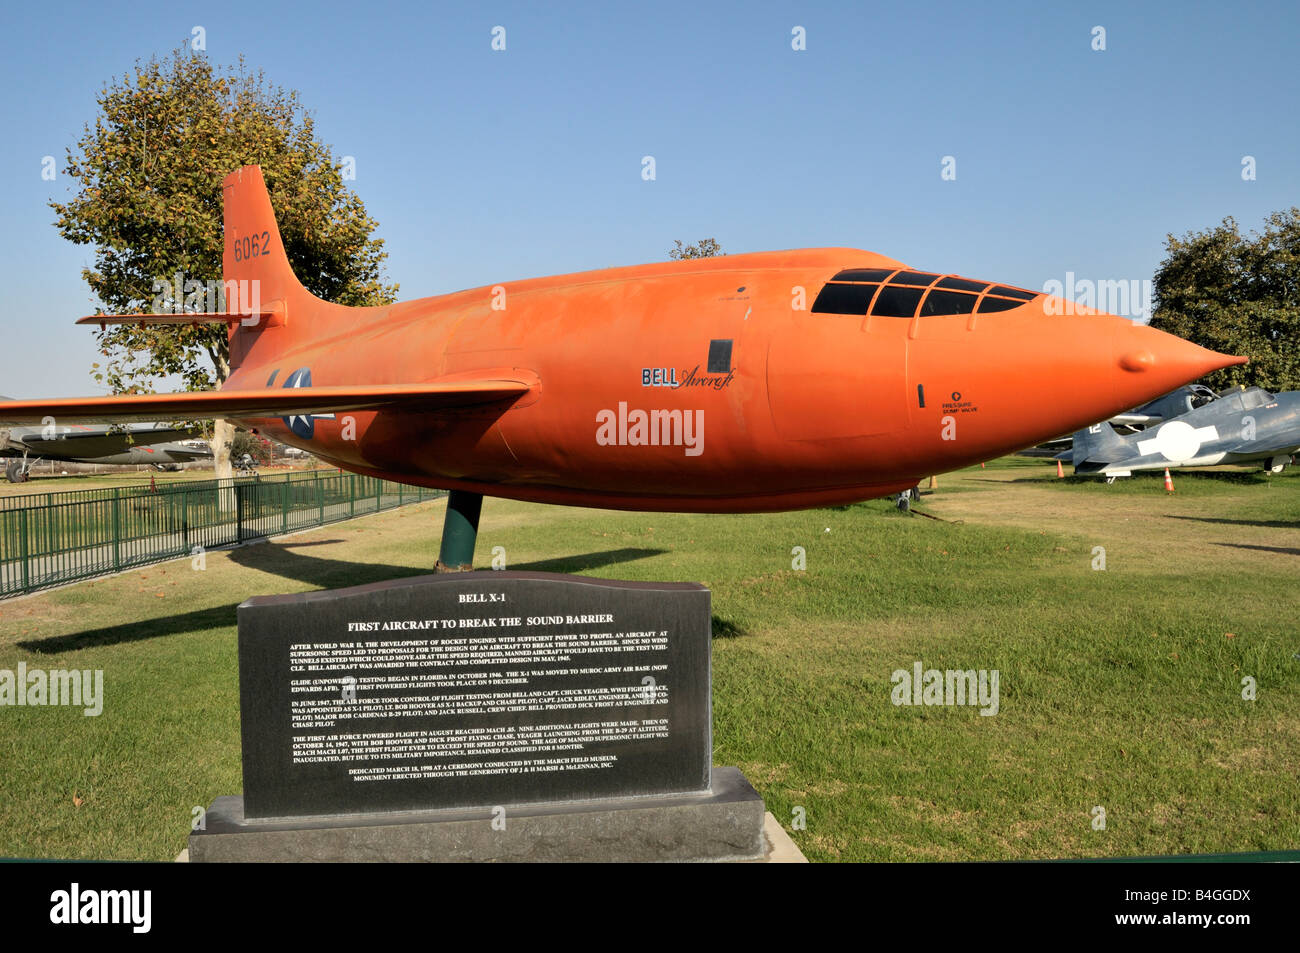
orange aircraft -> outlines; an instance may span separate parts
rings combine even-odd
[[[80,324],[227,322],[231,372],[221,391],[0,402],[0,424],[226,417],[352,472],[452,491],[447,528],[458,514],[469,550],[448,554],[446,534],[441,564],[469,563],[482,495],[548,503],[651,511],[758,512],[849,503],[904,491],[926,475],[960,468],[1076,431],[1243,359],[1221,355],[1159,331],[1025,289],[913,269],[879,254],[846,248],[792,250],[660,263],[511,282],[382,307],[350,308],[317,299],[296,280],[285,254],[260,168],[248,165],[223,180],[227,313],[91,316]]]

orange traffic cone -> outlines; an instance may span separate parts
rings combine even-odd
[[[1059,460],[1057,460],[1057,478],[1063,478],[1064,476],[1062,462]]]
[[[1174,488],[1169,469],[1165,467],[1164,478],[1164,486],[1166,491],[1173,492]]]

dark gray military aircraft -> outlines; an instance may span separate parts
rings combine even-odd
[[[1056,459],[1072,462],[1076,474],[1102,476],[1109,482],[1138,470],[1258,463],[1272,473],[1280,472],[1300,449],[1300,391],[1274,394],[1257,387],[1228,391],[1218,395],[1202,385],[1184,387],[1137,409],[1073,434],[1072,447],[1056,455]],[[1125,434],[1118,433],[1116,426],[1140,430]]]
[[[86,462],[117,465],[146,464],[161,470],[175,467],[182,463],[212,457],[211,451],[192,440],[192,431],[152,424],[139,424],[114,427],[69,425],[68,426],[0,428],[0,457],[7,458],[5,476],[11,484],[27,481],[32,465],[42,460]]]

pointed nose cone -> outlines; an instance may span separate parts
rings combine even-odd
[[[1117,340],[1116,369],[1119,389],[1134,406],[1159,396],[1220,369],[1247,363],[1248,358],[1221,354],[1204,348],[1178,337],[1143,325],[1133,325]]]

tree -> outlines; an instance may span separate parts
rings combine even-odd
[[[266,464],[270,462],[272,455],[272,446],[269,440],[259,434],[254,434],[241,428],[236,428],[231,441],[231,457],[236,460],[242,459],[244,454],[248,454],[258,464]]]
[[[719,243],[714,238],[704,238],[696,244],[684,246],[681,240],[675,240],[675,248],[669,251],[669,259],[674,260],[681,260],[712,257],[724,254]]]
[[[1167,255],[1154,279],[1154,308],[1151,325],[1217,351],[1249,356],[1250,364],[1218,371],[1206,380],[1217,390],[1236,385],[1259,386],[1272,391],[1300,389],[1300,207],[1269,215],[1264,231],[1243,236],[1233,218],[1225,218],[1219,226],[1179,238],[1166,236]]]
[[[383,242],[371,236],[376,224],[344,182],[344,167],[316,137],[313,120],[295,93],[267,83],[263,72],[246,72],[242,59],[236,67],[213,67],[205,57],[182,45],[165,61],[138,62],[131,73],[106,85],[98,97],[99,114],[67,155],[66,174],[77,183],[78,192],[67,202],[51,201],[60,233],[73,242],[95,246],[94,265],[81,273],[101,304],[101,313],[147,312],[164,308],[198,311],[224,308],[222,277],[222,178],[245,164],[261,165],[290,263],[305,286],[320,298],[348,305],[374,305],[394,302],[398,285],[383,282]],[[117,393],[148,393],[160,377],[179,376],[188,391],[219,388],[229,375],[227,330],[221,325],[166,327],[121,325],[98,332],[106,366],[92,365],[93,378]],[[231,424],[214,420],[212,448],[219,477],[230,476]],[[158,294],[161,281],[171,288],[179,278],[187,298]],[[197,288],[212,289],[211,295],[188,295]]]

